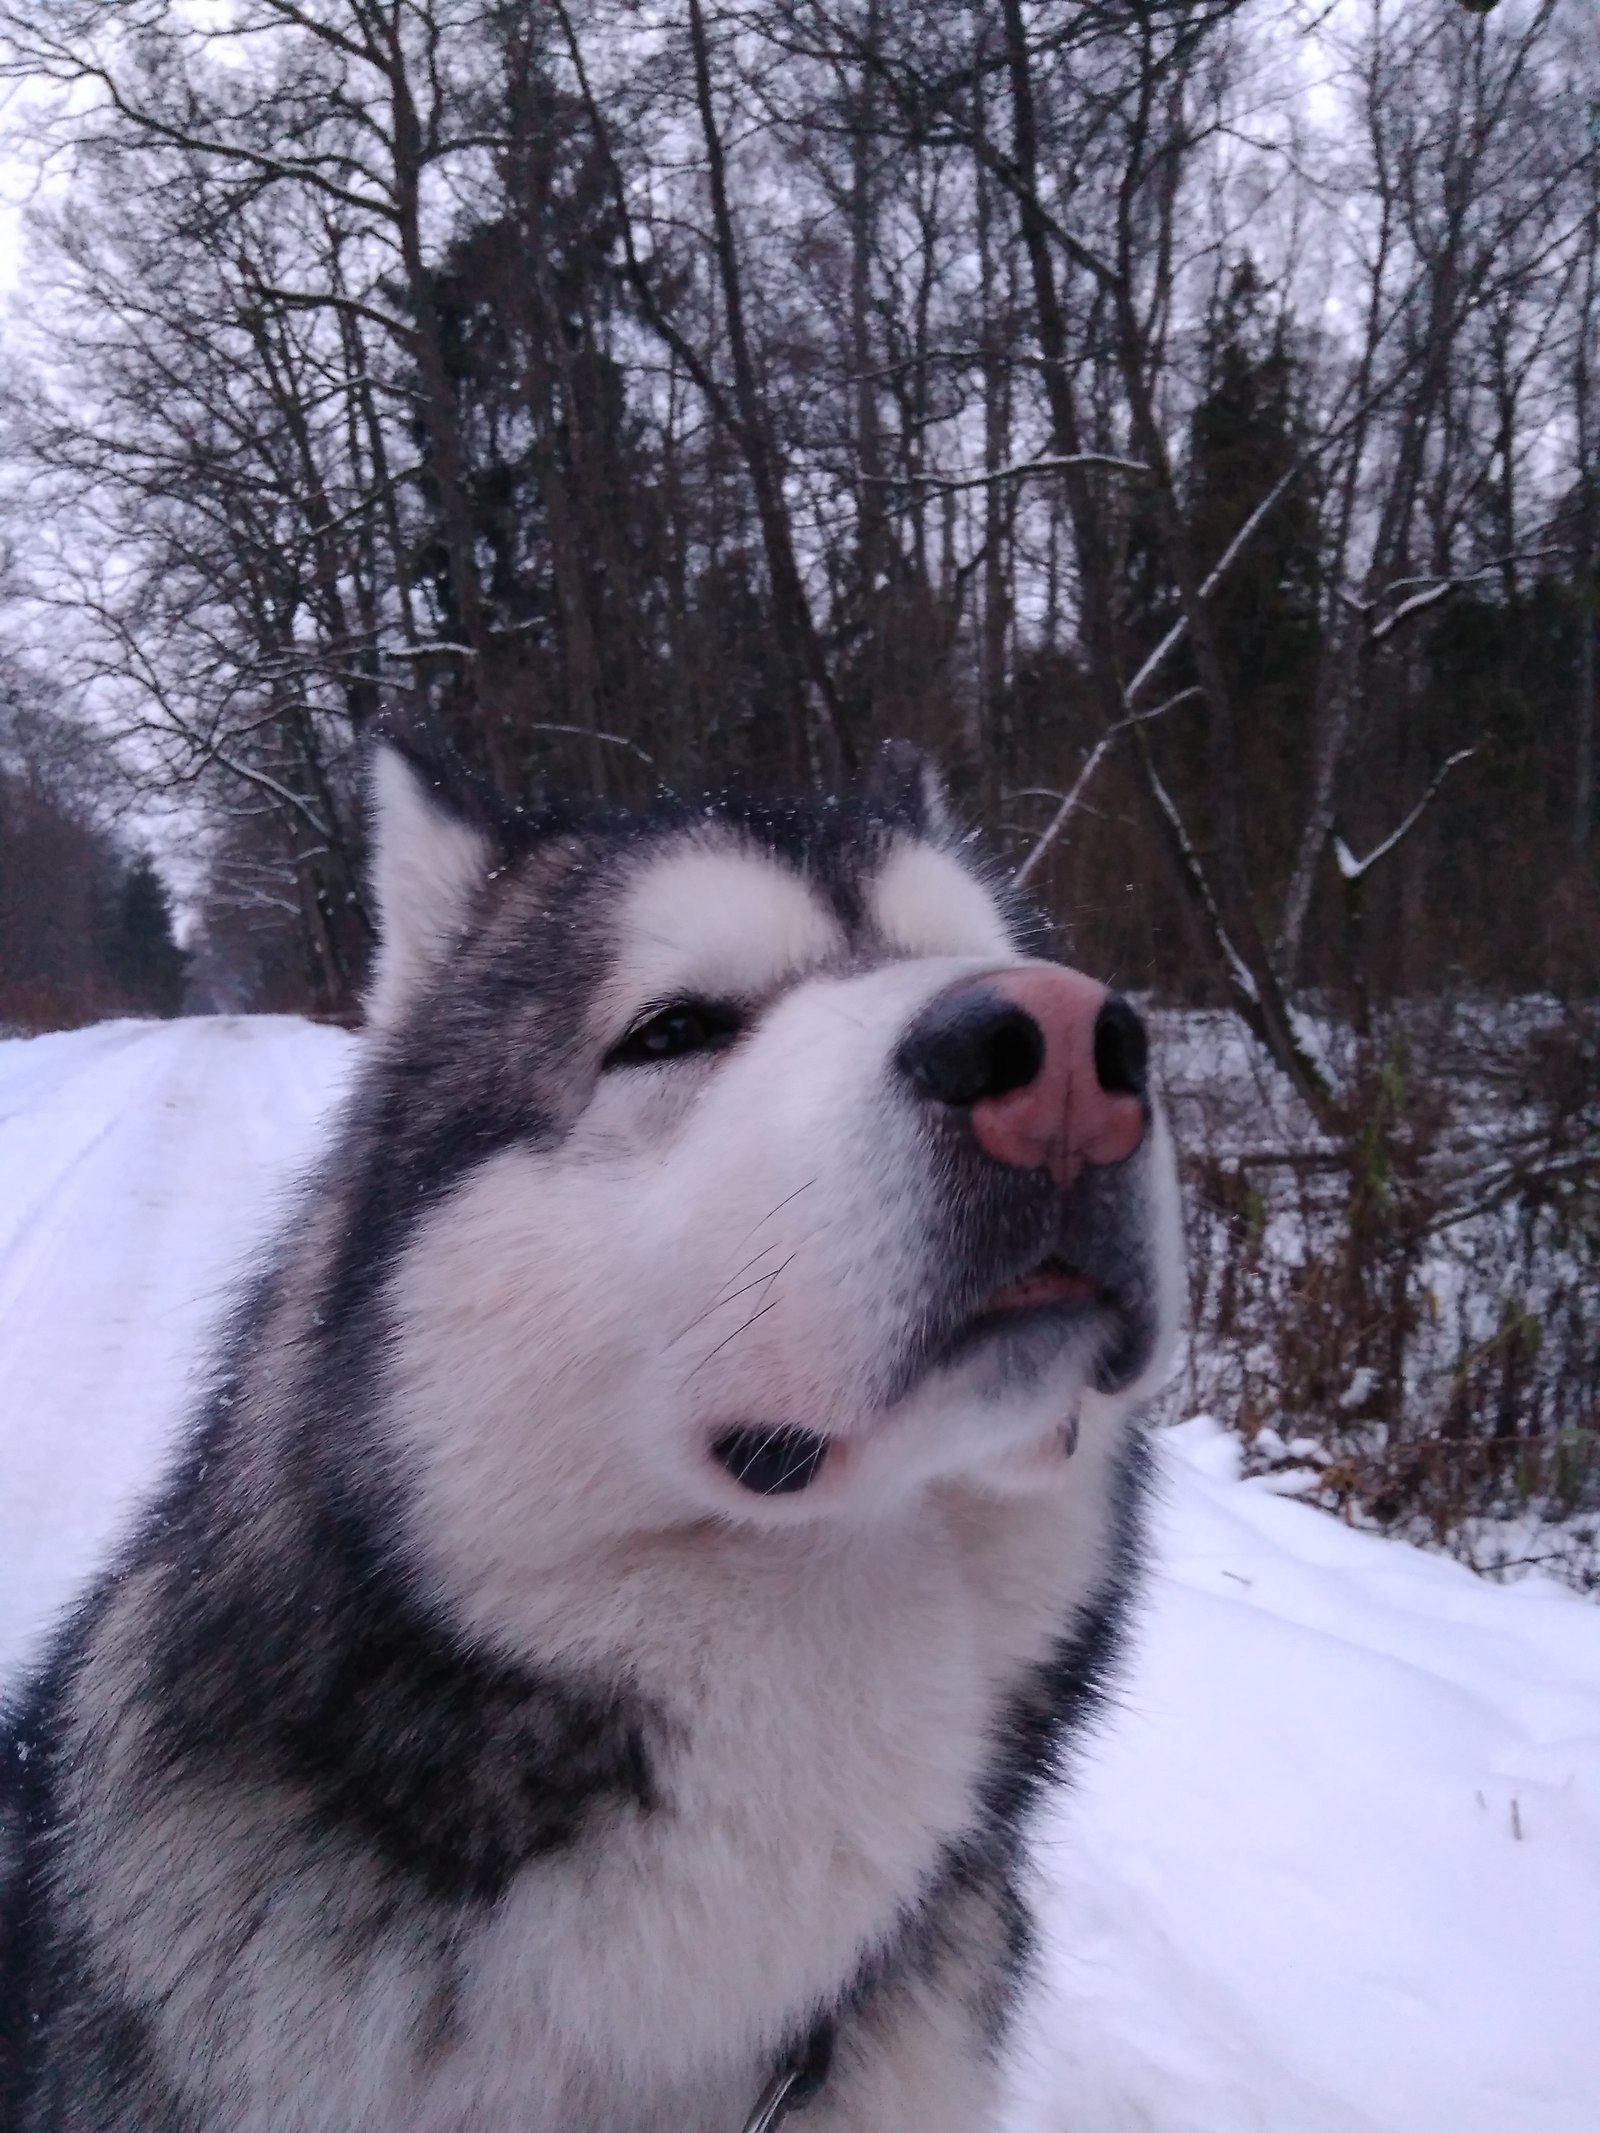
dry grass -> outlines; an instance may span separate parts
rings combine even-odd
[[[1318,1143],[1289,1102],[1248,1063],[1207,1080],[1203,1056],[1181,1060],[1172,1098],[1186,1152],[1193,1336],[1181,1398],[1236,1425],[1249,1447],[1248,1464],[1343,1516],[1443,1547],[1491,1575],[1542,1565],[1582,1588],[1600,1590],[1600,1011],[1544,1003],[1496,1010],[1477,1005],[1412,1010],[1365,1043],[1337,1039],[1352,1124],[1341,1144]]]

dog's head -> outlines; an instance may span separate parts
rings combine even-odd
[[[558,818],[502,829],[451,802],[413,760],[386,748],[376,762],[375,880],[381,939],[371,1006],[377,1037],[344,1205],[352,1243],[334,1306],[375,1315],[388,1359],[388,1410],[431,1504],[496,1548],[551,1522],[656,1531],[711,1519],[772,1525],[878,1515],[952,1479],[997,1491],[1057,1484],[1079,1435],[1107,1440],[1166,1365],[1179,1311],[1173,1157],[1147,1082],[1144,1031],[1134,1011],[1091,979],[1042,956],[1034,922],[950,822],[923,759],[892,751],[858,793],[833,802],[764,806],[727,800],[612,819]]]

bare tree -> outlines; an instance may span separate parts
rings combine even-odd
[[[157,706],[165,772],[281,812],[287,854],[344,909],[360,909],[345,762],[380,699],[433,710],[511,800],[553,769],[610,793],[744,770],[831,777],[892,721],[950,752],[984,818],[1020,843],[1051,829],[1032,875],[1044,885],[1142,873],[1186,945],[1330,1129],[1342,1102],[1303,1037],[1295,996],[1353,967],[1335,844],[1388,854],[1363,893],[1416,911],[1439,832],[1478,789],[1479,758],[1395,841],[1444,758],[1476,732],[1432,733],[1435,645],[1451,608],[1519,610],[1554,571],[1583,610],[1594,541],[1551,473],[1560,452],[1591,462],[1592,145],[1561,0],[1304,18],[1346,116],[1330,127],[1296,116],[1283,19],[1254,0],[1054,1],[993,11],[826,0],[779,8],[692,0],[645,24],[620,0],[530,14],[447,0],[388,15],[357,0],[250,0],[228,28],[157,0],[56,0],[0,10],[13,72],[62,95],[43,128],[101,195],[146,202],[173,272],[91,212],[58,256],[84,293],[68,342],[106,395],[97,429],[15,403],[22,450],[80,515],[53,583],[100,643],[96,687]],[[1239,274],[1252,275],[1273,350],[1244,362],[1281,377],[1282,451],[1223,500],[1203,462],[1214,351]],[[1317,596],[1300,711],[1263,713],[1243,674],[1240,629],[1293,521],[1311,526]],[[1579,817],[1592,784],[1592,630],[1570,683]],[[92,317],[141,321],[111,371]],[[1340,270],[1338,312],[1320,309],[1313,261]],[[81,531],[118,494],[114,548]]]

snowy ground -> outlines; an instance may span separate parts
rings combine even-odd
[[[1041,1834],[1040,1866],[1051,1933],[1047,1985],[1022,2056],[1016,2133],[1590,2133],[1600,2122],[1600,1609],[1539,1580],[1491,1588],[1448,1560],[1355,1532],[1236,1476],[1231,1440],[1202,1420],[1165,1434],[1157,1576],[1117,1715],[1090,1753],[1078,1791]],[[355,1040],[288,1019],[104,1025],[73,1035],[0,1043],[0,1671],[24,1660],[107,1543],[181,1415],[206,1332],[345,1079]]]

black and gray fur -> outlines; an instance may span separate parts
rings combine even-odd
[[[493,2050],[481,2031],[507,2001],[479,1984],[483,1942],[552,1875],[581,1877],[623,1842],[669,1858],[698,1734],[695,1684],[615,1649],[606,1661],[487,1632],[416,1550],[418,1469],[387,1419],[398,1352],[395,1279],[424,1223],[448,1221],[464,1184],[503,1154],[560,1166],[603,1073],[586,1006],[610,955],[621,887],[685,838],[723,837],[789,871],[833,914],[856,974],[891,953],[875,939],[867,884],[896,842],[927,840],[992,894],[1021,955],[1038,952],[1036,926],[936,815],[924,772],[901,760],[861,795],[829,803],[739,804],[474,826],[494,853],[441,958],[371,1047],[331,1152],[232,1329],[209,1397],[179,1462],[111,1567],[63,1627],[43,1668],[14,1693],[0,1738],[0,2133],[453,2133],[736,2133],[772,2063],[823,2019],[837,2025],[833,2072],[805,2121],[818,2130],[927,2126],[912,2030],[929,2024],[928,2093],[951,2087],[934,2062],[947,2047],[985,2061],[999,2048],[1031,1948],[1024,1851],[1029,1812],[1100,1701],[1138,1568],[1142,1446],[1131,1419],[1109,1440],[1093,1575],[1049,1636],[993,1692],[984,1745],[960,1783],[968,1805],[809,2000],[774,2000],[756,2042],[701,2065],[671,2037],[639,2046],[645,2073],[587,2060],[529,1974],[526,2035]],[[885,1401],[912,1385],[975,1298],[1066,1237],[1078,1264],[1104,1258],[1109,1322],[1094,1335],[1101,1376],[1132,1380],[1158,1342],[1158,1277],[1124,1187],[1093,1177],[1075,1199],[1034,1186],[1007,1201],[938,1142],[915,1204],[944,1237],[882,1373]],[[780,1670],[753,1728],[795,1725]],[[749,1549],[798,1547],[799,1526],[755,1535]],[[705,1546],[730,1546],[713,1519]]]

